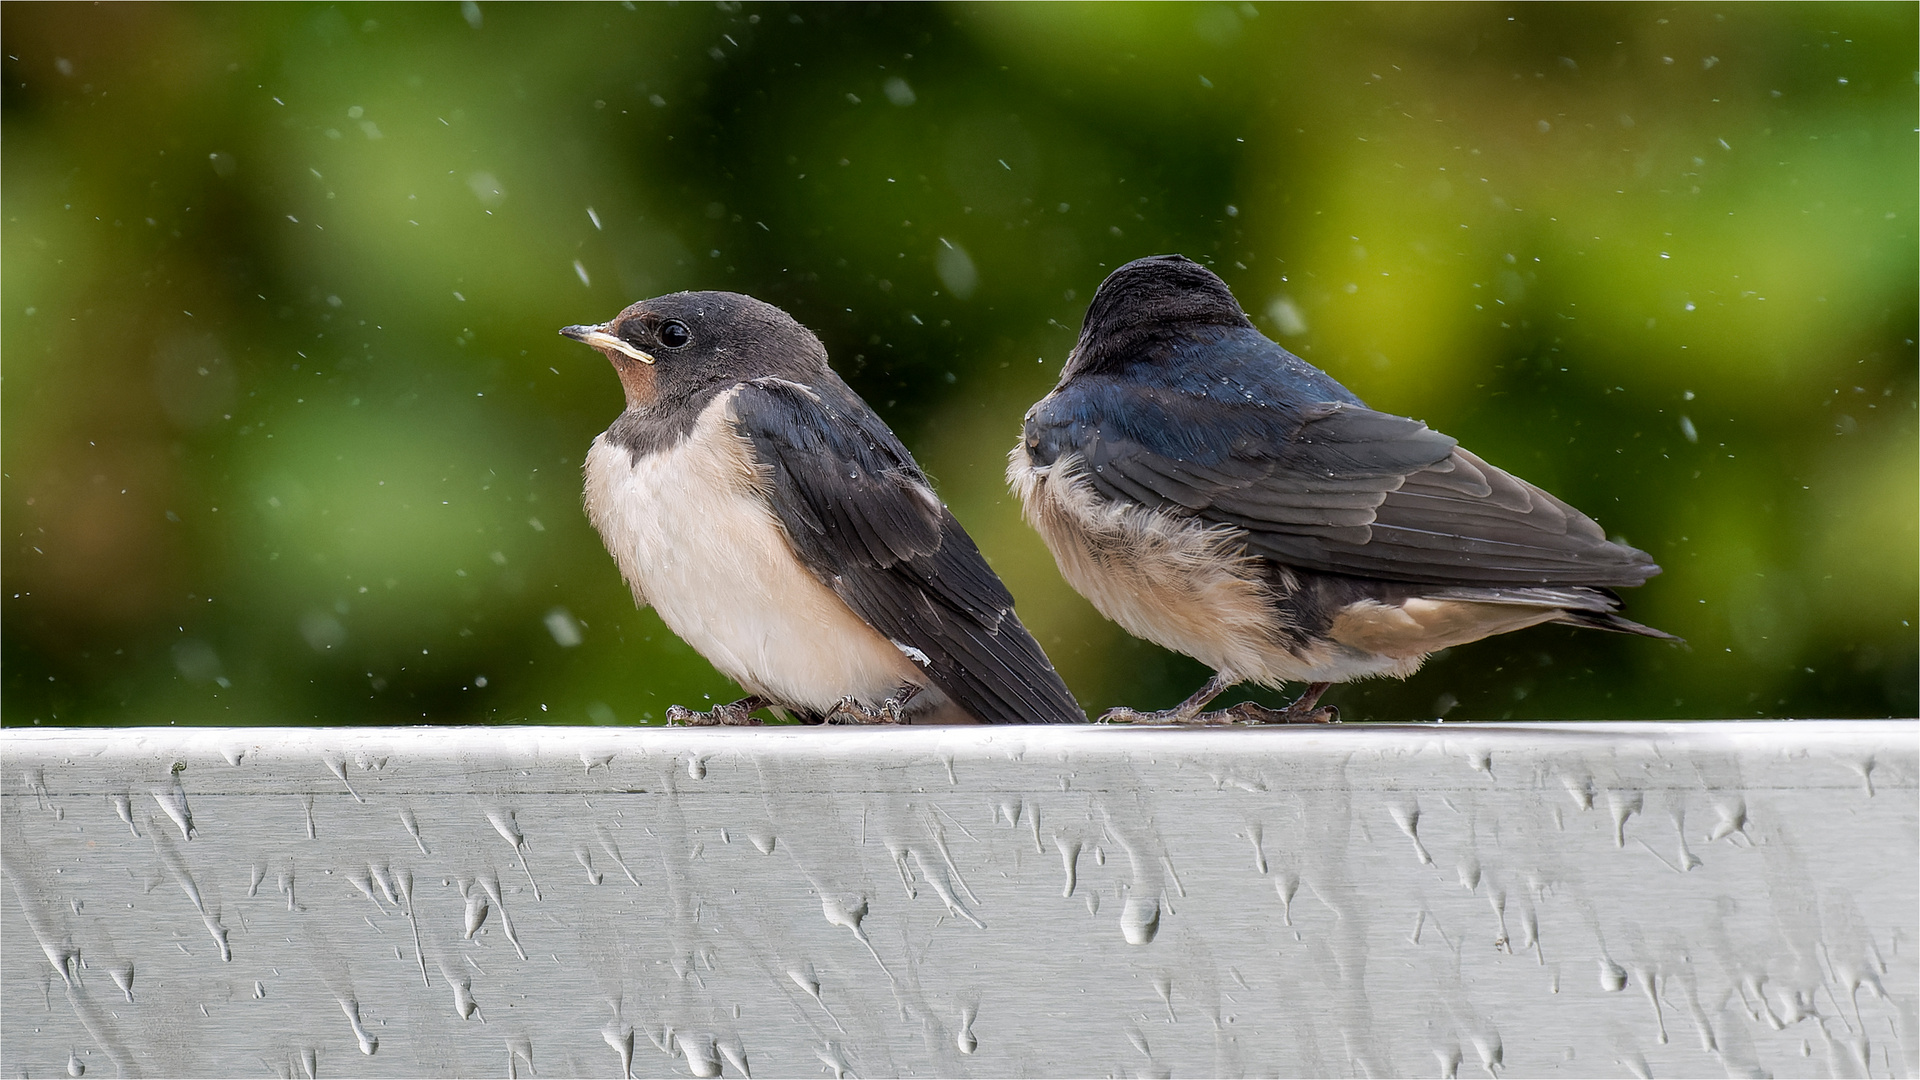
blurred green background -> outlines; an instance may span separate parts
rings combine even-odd
[[[555,332],[668,290],[737,289],[781,305],[820,334],[844,375],[903,436],[1019,599],[1020,612],[1087,707],[1170,705],[1205,678],[1198,664],[1126,637],[1068,589],[1007,495],[1001,473],[1025,409],[1055,381],[1092,291],[1114,265],[1144,254],[1180,251],[1218,270],[1262,329],[1384,409],[1418,417],[1587,511],[1667,568],[1629,598],[1629,615],[1686,637],[1691,647],[1546,627],[1448,651],[1411,680],[1351,684],[1328,695],[1348,719],[1914,715],[1916,708],[1916,5],[1166,6],[13,5],[1,6],[0,302],[5,724],[657,723],[666,705],[730,698],[736,690],[632,601],[579,507],[581,455],[622,406],[602,358]]]

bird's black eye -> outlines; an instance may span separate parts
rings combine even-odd
[[[685,324],[677,320],[669,320],[661,325],[658,330],[657,336],[661,344],[668,348],[679,348],[688,344],[691,339],[691,333]]]

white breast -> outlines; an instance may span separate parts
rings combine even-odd
[[[848,694],[874,706],[906,684],[929,685],[926,676],[902,651],[870,627],[800,564],[762,491],[749,444],[737,434],[729,417],[731,393],[715,399],[701,414],[689,437],[673,448],[634,459],[629,450],[596,437],[584,465],[586,511],[642,607],[651,603],[667,626],[738,684],[781,703],[823,711]]]

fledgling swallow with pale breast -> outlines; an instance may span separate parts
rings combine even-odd
[[[823,343],[782,310],[743,294],[686,291],[635,303],[604,324],[560,330],[606,355],[624,387],[626,410],[593,442],[584,464],[585,508],[640,606],[653,606],[665,624],[750,696],[700,713],[675,705],[667,719],[692,724],[754,724],[757,709],[771,708],[810,722],[917,723],[1076,723],[1087,719],[1041,649],[1014,613],[1012,597],[891,429],[831,370]]]
[[[1596,522],[1556,497],[1485,462],[1419,421],[1373,410],[1332,378],[1259,333],[1218,275],[1178,254],[1139,259],[1115,270],[1096,291],[1058,385],[1026,414],[1022,439],[1010,455],[1008,480],[1067,580],[1107,617],[1135,635],[1206,663],[1216,674],[1183,703],[1157,713],[1115,708],[1103,720],[1202,724],[1330,721],[1337,713],[1316,703],[1330,684],[1376,676],[1407,677],[1438,650],[1547,622],[1679,640],[1620,616],[1615,588],[1640,585],[1661,570],[1645,552],[1609,540]],[[1239,682],[1308,684],[1293,704],[1275,711],[1250,702],[1214,712],[1203,711],[1215,697]]]

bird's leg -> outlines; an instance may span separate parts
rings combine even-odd
[[[1204,715],[1201,711],[1211,701],[1240,680],[1230,672],[1222,671],[1215,673],[1203,686],[1173,709],[1142,713],[1124,706],[1112,709],[1100,717],[1100,723],[1170,724],[1187,724],[1206,721],[1199,719]]]
[[[906,724],[902,714],[906,705],[919,695],[923,688],[917,684],[910,683],[896,691],[894,695],[883,701],[880,712],[885,721],[894,724]]]
[[[1310,683],[1297,699],[1280,710],[1271,710],[1251,702],[1245,702],[1213,714],[1222,718],[1219,722],[1250,724],[1338,723],[1338,709],[1331,706],[1316,707],[1318,700],[1331,684],[1327,682]]]
[[[897,722],[890,719],[881,712],[868,709],[851,695],[842,697],[825,715],[824,723],[831,724],[840,723],[862,725],[873,725]]]
[[[764,722],[751,716],[754,711],[773,705],[771,701],[759,695],[750,695],[731,703],[718,705],[706,712],[695,712],[677,704],[669,707],[666,712],[666,721],[669,725],[710,726],[759,726]]]
[[[842,697],[826,715],[824,723],[836,723],[835,716],[843,716],[849,718],[839,722],[865,725],[888,724],[905,724],[901,714],[908,702],[912,701],[924,688],[916,684],[906,684],[882,702],[877,711],[867,708],[850,695]]]

